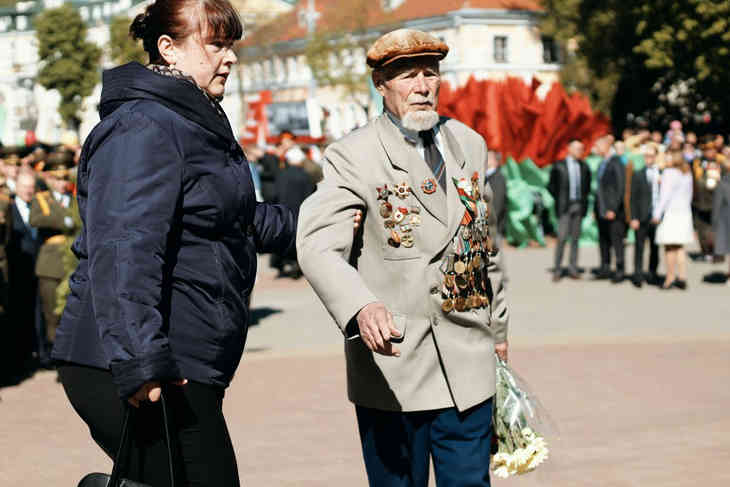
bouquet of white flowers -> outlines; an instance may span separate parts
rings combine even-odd
[[[548,420],[540,403],[527,389],[525,382],[500,358],[496,356],[496,393],[494,399],[493,422],[496,441],[496,450],[491,459],[491,470],[497,477],[506,478],[510,476],[529,472],[548,459],[549,449],[544,437],[539,433]]]

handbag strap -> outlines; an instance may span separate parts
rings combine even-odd
[[[126,464],[131,450],[130,431],[130,424],[132,413],[132,409],[129,404],[124,403],[125,410],[122,425],[120,444],[114,462],[108,485],[108,487],[121,487],[122,475],[122,465]],[[168,465],[170,477],[170,486],[175,487],[173,456],[170,429],[170,425],[165,395],[161,393],[161,403],[165,435],[168,457]]]

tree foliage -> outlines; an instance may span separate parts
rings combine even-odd
[[[100,48],[86,39],[87,29],[79,13],[67,3],[60,7],[44,11],[34,18],[40,62],[38,80],[45,88],[58,90],[61,96],[59,111],[63,119],[70,127],[77,129],[80,123],[79,114],[83,98],[89,96],[99,81],[100,60],[102,52]]]
[[[640,116],[655,125],[663,125],[675,117],[693,126],[708,114],[717,126],[727,126],[730,103],[724,92],[730,81],[730,69],[728,21],[730,17],[730,0],[638,0],[630,2],[619,0],[543,0],[547,14],[541,26],[544,33],[553,36],[566,47],[565,68],[560,76],[566,87],[579,90],[589,95],[597,108],[611,115],[615,126],[618,130]]]
[[[143,64],[147,62],[148,57],[143,48],[141,41],[133,39],[128,31],[132,20],[125,16],[118,16],[113,18],[110,24],[110,36],[109,55],[113,62],[117,64],[124,64],[132,61],[136,61]]]
[[[328,12],[327,24],[318,29],[314,35],[310,37],[305,53],[305,57],[314,77],[319,85],[342,87],[348,95],[367,92],[368,73],[364,66],[353,64],[365,62],[354,57],[355,52],[367,49],[369,41],[361,36],[367,31],[367,22],[369,18],[379,7],[376,3],[369,0],[356,0],[348,2],[347,7]]]

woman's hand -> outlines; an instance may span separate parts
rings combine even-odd
[[[159,382],[155,381],[151,381],[142,385],[138,391],[132,396],[128,400],[129,403],[136,408],[139,408],[140,402],[148,400],[151,402],[158,402],[161,396],[161,386]],[[181,380],[171,381],[173,385],[183,386],[188,383],[187,379],[179,379]]]
[[[362,210],[358,209],[355,213],[354,218],[354,231],[356,234],[359,228],[362,220]]]

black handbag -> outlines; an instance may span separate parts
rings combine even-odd
[[[77,487],[152,487],[147,484],[132,481],[123,478],[122,470],[128,460],[131,449],[130,432],[129,424],[131,420],[132,412],[132,408],[126,404],[122,427],[121,438],[119,447],[115,458],[111,475],[100,473],[90,473],[83,477]],[[168,454],[168,463],[171,487],[175,486],[174,475],[173,460],[168,413],[164,395],[161,395],[161,405],[163,414],[165,438]]]

